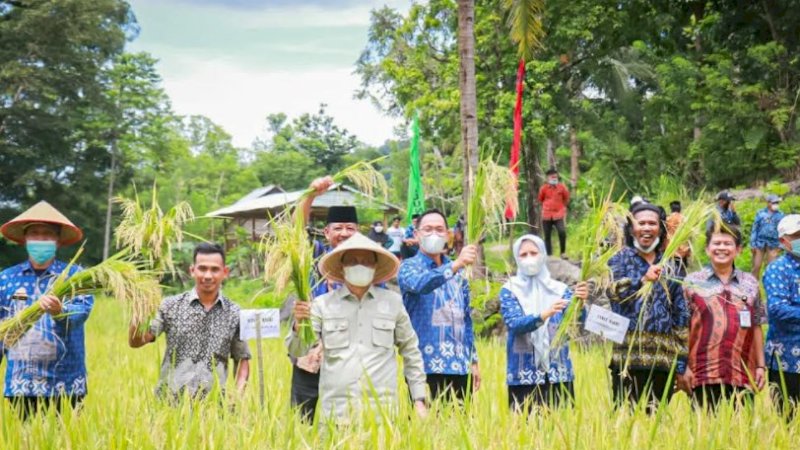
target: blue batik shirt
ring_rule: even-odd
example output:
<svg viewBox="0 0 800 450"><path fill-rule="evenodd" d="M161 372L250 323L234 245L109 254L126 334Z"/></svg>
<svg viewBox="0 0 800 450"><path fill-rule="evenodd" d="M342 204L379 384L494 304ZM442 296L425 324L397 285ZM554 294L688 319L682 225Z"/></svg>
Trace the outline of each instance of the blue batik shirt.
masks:
<svg viewBox="0 0 800 450"><path fill-rule="evenodd" d="M554 338L563 318L563 311L556 312L546 323L539 315L526 315L516 296L508 288L502 288L500 292L500 301L501 313L507 329L507 370L506 383L511 386L570 382L574 380L573 366L569 354L569 346L568 342L550 349L550 363L546 370L537 364L533 343L530 339L530 333L542 326L546 325L551 343ZM572 292L567 288L562 298L568 300L572 299ZM582 310L581 319L586 315Z"/></svg>
<svg viewBox="0 0 800 450"><path fill-rule="evenodd" d="M398 276L398 281L403 297L403 301L419 340L419 345L423 356L426 374L468 375L471 363L477 362L470 303L470 291L468 283L462 272L452 273L452 264L447 257L442 256L442 265L437 267L436 262L420 251L416 256L403 260Z"/></svg>
<svg viewBox="0 0 800 450"><path fill-rule="evenodd" d="M85 359L84 324L90 314L94 300L91 295L63 299L63 312L56 319L46 313L13 347L4 349L7 361L4 396L9 397L48 397L61 395L74 396L83 396L87 394L87 377ZM66 263L56 260L38 276L28 261L0 272L0 321L10 318L35 302L42 295L47 292L50 285L67 267ZM14 293L22 289L27 293L27 300L13 300ZM73 265L69 271L70 276L81 269Z"/></svg>
<svg viewBox="0 0 800 450"><path fill-rule="evenodd" d="M752 228L750 238L750 244L752 248L763 249L764 247L775 248L780 248L778 237L777 225L784 216L784 212L778 211L771 212L767 207L757 212Z"/></svg>
<svg viewBox="0 0 800 450"><path fill-rule="evenodd" d="M612 364L622 367L627 359L631 367L638 369L669 371L675 358L677 357L676 373L683 374L688 360L688 340L690 312L684 298L680 281L666 278L667 273L672 272L675 277L680 276L675 269L665 270L660 280L654 283L651 295L646 299L646 306L640 322L640 314L645 301L637 292L642 286L642 279L651 265L633 247L624 247L607 262L613 274L614 283L609 296L612 311L630 319L629 330L622 344L614 344L612 352ZM663 256L658 252L653 264L658 264ZM630 340L635 342L628 353Z"/></svg>
<svg viewBox="0 0 800 450"><path fill-rule="evenodd" d="M786 253L768 265L763 278L763 283L767 298L767 309L768 329L765 348L766 363L773 370L781 370L793 373L800 373L800 258L792 254Z"/></svg>

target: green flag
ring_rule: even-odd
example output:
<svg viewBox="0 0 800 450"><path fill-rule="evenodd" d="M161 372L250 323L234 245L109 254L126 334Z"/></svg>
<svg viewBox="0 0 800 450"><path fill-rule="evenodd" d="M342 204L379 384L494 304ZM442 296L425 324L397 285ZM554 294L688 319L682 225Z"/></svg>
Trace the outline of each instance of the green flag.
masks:
<svg viewBox="0 0 800 450"><path fill-rule="evenodd" d="M419 132L418 117L415 113L412 124L412 138L409 152L410 156L410 162L409 179L407 203L407 220L409 224L412 219L412 215L421 213L425 210L423 189L421 177L419 146Z"/></svg>

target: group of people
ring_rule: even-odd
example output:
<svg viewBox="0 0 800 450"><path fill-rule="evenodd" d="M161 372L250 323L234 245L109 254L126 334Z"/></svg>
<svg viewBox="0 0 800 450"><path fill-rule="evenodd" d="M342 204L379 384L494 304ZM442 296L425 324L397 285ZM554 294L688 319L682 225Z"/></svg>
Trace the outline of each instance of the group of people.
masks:
<svg viewBox="0 0 800 450"><path fill-rule="evenodd" d="M292 369L291 402L307 421L319 417L341 420L366 405L392 407L397 405L397 351L403 357L403 373L414 408L423 417L433 397L461 402L480 388L482 379L472 320L467 269L478 258L478 248L470 243L450 258L447 246L450 232L446 215L434 208L418 215L408 240L419 247L415 255L399 259L395 247L360 234L355 207L331 207L323 233L327 244L315 247L317 262L312 278L313 302L296 301L286 344ZM800 399L800 215L785 215L775 225L775 234L784 254L771 261L763 278L768 302L761 301L758 278L733 266L742 248L741 232L732 220L707 229L705 250L711 265L686 275L661 258L669 232L662 208L643 200L634 203L624 229L629 243L608 262L614 279L608 291L612 311L631 320L624 342L614 345L609 365L613 395L619 405L643 400L653 407L676 391L672 379L699 404L714 405L726 397L749 398L769 381L781 383L782 405ZM47 294L49 285L68 265L55 259L56 248L81 240L81 230L44 201L0 227L3 236L25 246L29 259L0 273L0 320L5 320L36 301L46 313L15 347L3 349L8 362L4 395L26 415L43 406L79 405L87 393L83 326L94 304L91 296L60 299ZM128 344L135 348L151 343L164 333L167 342L156 393L167 398L200 397L224 382L232 359L236 389L244 391L249 374L250 350L239 337L239 307L222 293L221 285L229 273L223 247L206 243L196 246L190 270L195 283L191 290L165 299L147 328L130 327ZM575 402L574 373L567 342L554 342L569 303L578 299L592 304L593 293L585 281L571 287L551 277L547 267L548 245L542 238L529 234L519 237L512 246L517 272L504 283L499 295L501 313L508 332L506 377L509 407L526 412L533 405L556 406ZM313 193L296 212L308 218L312 199L330 189L334 181L327 176L311 182ZM299 326L308 319L318 340L311 344L300 339ZM776 215L764 215L758 228L774 222ZM400 292L386 286L395 278ZM644 283L652 283L652 290L642 295ZM761 324L770 326L765 340Z"/></svg>

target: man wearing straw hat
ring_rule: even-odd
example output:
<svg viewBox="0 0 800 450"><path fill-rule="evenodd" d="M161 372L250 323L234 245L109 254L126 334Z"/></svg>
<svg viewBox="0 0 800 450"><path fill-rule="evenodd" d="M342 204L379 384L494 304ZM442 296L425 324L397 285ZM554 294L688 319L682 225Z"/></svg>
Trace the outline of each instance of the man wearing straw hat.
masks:
<svg viewBox="0 0 800 450"><path fill-rule="evenodd" d="M319 336L323 351L319 391L323 417L343 419L353 410L358 411L363 401L378 414L377 408L393 408L397 402L397 372L396 347L403 359L404 374L417 411L421 416L426 414L425 375L417 338L399 294L375 285L395 277L400 263L390 252L361 234L357 233L323 257L319 263L319 270L326 279L342 285L313 300L310 316L315 333ZM293 331L289 345L290 355L302 355L307 351L298 335Z"/></svg>
<svg viewBox="0 0 800 450"><path fill-rule="evenodd" d="M429 386L433 397L452 394L459 400L480 387L480 377L471 316L469 284L460 270L475 262L477 251L475 245L468 245L463 248L457 259L451 262L444 254L449 230L444 216L439 210L429 210L420 215L416 236L420 242L420 251L416 256L403 261L398 277L398 281L403 297L403 301L419 339Z"/></svg>
<svg viewBox="0 0 800 450"><path fill-rule="evenodd" d="M306 354L290 356L292 366L291 394L290 398L292 406L300 408L302 418L307 421L314 420L319 393L321 347L307 349ZM333 206L328 209L326 224L323 232L329 245L315 248L314 256L315 260L332 251L340 244L358 232L358 221L356 208L352 206ZM314 179L309 186L314 192L300 206L304 219L308 222L314 198L326 192L335 184L331 176ZM340 283L326 279L317 271L311 275L312 294L315 298L339 287ZM309 302L296 301L293 308L294 328L300 320L309 317L311 309ZM287 336L286 344L290 345L292 334Z"/></svg>
<svg viewBox="0 0 800 450"><path fill-rule="evenodd" d="M69 267L69 276L81 269L77 266L71 266L55 258L57 248L74 244L82 239L82 231L46 201L42 201L0 227L0 232L8 239L25 246L28 256L27 261L0 272L0 321L9 319L35 302L47 313L12 347L4 349L7 359L4 396L20 409L21 416L26 417L37 410L52 407L59 409L64 403L76 407L87 394L87 377L85 359L84 326L93 306L93 297L89 295L73 297L65 301L47 293L52 282Z"/></svg>

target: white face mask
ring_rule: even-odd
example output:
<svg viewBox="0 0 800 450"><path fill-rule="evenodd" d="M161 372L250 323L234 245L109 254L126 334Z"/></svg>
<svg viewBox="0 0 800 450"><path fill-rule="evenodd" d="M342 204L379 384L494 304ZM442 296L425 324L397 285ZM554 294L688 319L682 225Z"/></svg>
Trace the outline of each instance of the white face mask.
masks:
<svg viewBox="0 0 800 450"><path fill-rule="evenodd" d="M383 231L383 226L375 226L374 228L375 232L380 233Z"/></svg>
<svg viewBox="0 0 800 450"><path fill-rule="evenodd" d="M541 270L544 263L544 258L540 256L536 256L534 257L525 257L519 261L519 268L522 273L528 276L536 276Z"/></svg>
<svg viewBox="0 0 800 450"><path fill-rule="evenodd" d="M430 235L421 237L420 245L422 249L425 253L432 254L437 254L441 253L444 249L447 242L446 238L435 233Z"/></svg>
<svg viewBox="0 0 800 450"><path fill-rule="evenodd" d="M641 252L645 254L648 254L653 252L659 244L660 242L660 237L656 237L654 241L649 247L645 248L641 247L637 239L634 238L633 243L635 248Z"/></svg>
<svg viewBox="0 0 800 450"><path fill-rule="evenodd" d="M362 265L355 265L353 266L348 266L343 268L345 280L351 285L359 287L365 287L371 285L373 281L375 273L375 268L369 267Z"/></svg>

